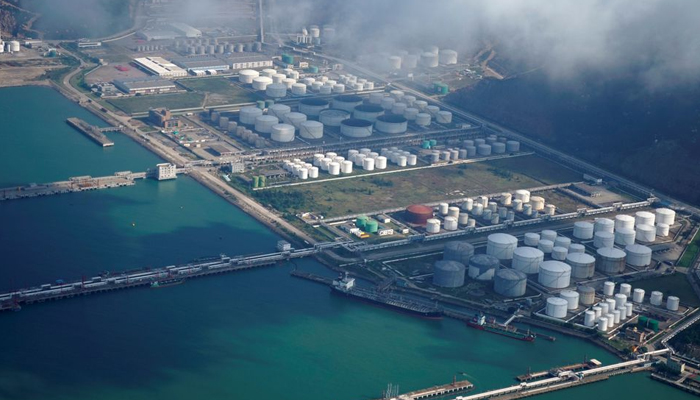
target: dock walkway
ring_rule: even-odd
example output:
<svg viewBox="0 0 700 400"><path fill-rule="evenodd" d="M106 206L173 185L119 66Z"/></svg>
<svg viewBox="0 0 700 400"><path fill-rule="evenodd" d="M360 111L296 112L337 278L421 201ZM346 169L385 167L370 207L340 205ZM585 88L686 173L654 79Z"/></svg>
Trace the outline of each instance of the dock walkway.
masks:
<svg viewBox="0 0 700 400"><path fill-rule="evenodd" d="M99 145L106 147L114 146L114 142L107 137L103 132L116 131L122 130L118 127L114 127L100 128L92 125L78 118L72 117L65 120L68 124L91 139Z"/></svg>

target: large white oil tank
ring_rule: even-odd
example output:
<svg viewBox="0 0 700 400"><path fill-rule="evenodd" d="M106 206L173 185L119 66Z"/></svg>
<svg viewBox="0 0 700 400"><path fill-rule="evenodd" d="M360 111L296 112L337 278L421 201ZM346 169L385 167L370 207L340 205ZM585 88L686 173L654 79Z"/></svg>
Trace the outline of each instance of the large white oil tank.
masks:
<svg viewBox="0 0 700 400"><path fill-rule="evenodd" d="M385 115L378 116L375 122L375 127L379 132L391 134L398 134L405 133L407 129L407 119L401 115Z"/></svg>
<svg viewBox="0 0 700 400"><path fill-rule="evenodd" d="M652 225L652 227L655 223L656 216L652 213L647 211L639 211L635 213L635 225Z"/></svg>
<svg viewBox="0 0 700 400"><path fill-rule="evenodd" d="M678 311L680 302L679 298L675 296L669 296L667 299L666 308L671 311ZM658 217L658 212L657 214L657 219Z"/></svg>
<svg viewBox="0 0 700 400"><path fill-rule="evenodd" d="M512 267L517 270L527 274L534 274L539 272L539 266L544 260L544 254L541 250L531 247L518 247L513 252L512 263Z"/></svg>
<svg viewBox="0 0 700 400"><path fill-rule="evenodd" d="M659 291L652 291L651 294L650 299L650 303L655 306L661 306L663 299L663 293Z"/></svg>
<svg viewBox="0 0 700 400"><path fill-rule="evenodd" d="M267 68L268 69L263 69L260 73L261 76L266 77L270 77L270 79L273 75L277 74L277 71L275 69Z"/></svg>
<svg viewBox="0 0 700 400"><path fill-rule="evenodd" d="M589 254L581 253L569 253L566 258L566 262L572 267L572 277L582 279L587 279L593 277L595 270L595 258Z"/></svg>
<svg viewBox="0 0 700 400"><path fill-rule="evenodd" d="M294 140L295 134L295 130L294 126L287 124L276 124L271 126L271 139L276 142L290 142Z"/></svg>
<svg viewBox="0 0 700 400"><path fill-rule="evenodd" d="M395 69L396 70L401 69L402 58L399 56L391 56L389 57L388 58L388 64L391 69Z"/></svg>
<svg viewBox="0 0 700 400"><path fill-rule="evenodd" d="M507 152L512 153L521 151L520 150L520 141L509 140L507 141L506 142L506 148Z"/></svg>
<svg viewBox="0 0 700 400"><path fill-rule="evenodd" d="M642 267L647 266L651 264L652 251L649 247L642 245L637 244L633 244L625 247L625 252L627 256L627 263L633 266Z"/></svg>
<svg viewBox="0 0 700 400"><path fill-rule="evenodd" d="M554 246L557 247L562 247L568 249L571 244L571 240L567 237L563 236L557 236L554 241Z"/></svg>
<svg viewBox="0 0 700 400"><path fill-rule="evenodd" d="M635 218L631 216L627 215L616 215L615 218L615 229L616 231L622 228L629 229L633 229L634 227L635 222Z"/></svg>
<svg viewBox="0 0 700 400"><path fill-rule="evenodd" d="M661 237L665 237L669 235L670 229L669 225L661 223L660 223L656 225L656 235Z"/></svg>
<svg viewBox="0 0 700 400"><path fill-rule="evenodd" d="M271 77L261 76L260 77L254 78L252 84L252 86L255 90L264 91L266 90L267 86L273 83Z"/></svg>
<svg viewBox="0 0 700 400"><path fill-rule="evenodd" d="M285 74L281 74L277 73L279 74L273 74L271 77L273 81L273 83L283 83L283 80L286 79L286 75ZM286 85L285 86L286 88Z"/></svg>
<svg viewBox="0 0 700 400"><path fill-rule="evenodd" d="M603 294L606 296L613 296L615 287L615 283L610 281L605 281L603 287Z"/></svg>
<svg viewBox="0 0 700 400"><path fill-rule="evenodd" d="M322 110L329 108L329 103L327 100L316 98L307 98L300 101L298 106L299 112L312 117L317 117Z"/></svg>
<svg viewBox="0 0 700 400"><path fill-rule="evenodd" d="M309 178L318 178L319 174L319 168L315 166L310 169L309 170Z"/></svg>
<svg viewBox="0 0 700 400"><path fill-rule="evenodd" d="M530 202L534 211L542 211L545 207L545 200L543 197L539 196L531 196L530 198Z"/></svg>
<svg viewBox="0 0 700 400"><path fill-rule="evenodd" d="M448 65L457 64L458 54L456 51L448 49L444 49L439 51L439 62L442 64Z"/></svg>
<svg viewBox="0 0 700 400"><path fill-rule="evenodd" d="M346 111L350 113L358 106L362 105L363 101L362 97L355 95L342 95L334 98L332 104L333 108L342 110Z"/></svg>
<svg viewBox="0 0 700 400"><path fill-rule="evenodd" d="M506 147L504 143L497 142L492 144L491 143L492 153L495 154L504 154L506 151Z"/></svg>
<svg viewBox="0 0 700 400"><path fill-rule="evenodd" d="M598 248L614 247L615 234L610 232L604 231L597 231L594 235L594 247Z"/></svg>
<svg viewBox="0 0 700 400"><path fill-rule="evenodd" d="M641 242L648 243L654 242L656 238L656 229L653 225L641 224L636 225L636 240Z"/></svg>
<svg viewBox="0 0 700 400"><path fill-rule="evenodd" d="M530 195L531 195L529 191L522 189L515 191L515 199L521 200L523 204L524 203L529 203L530 199Z"/></svg>
<svg viewBox="0 0 700 400"><path fill-rule="evenodd" d="M440 225L441 223L439 219L431 218L427 220L426 225L426 231L429 233L438 233L440 230Z"/></svg>
<svg viewBox="0 0 700 400"><path fill-rule="evenodd" d="M350 118L350 113L347 111L339 109L327 109L320 111L318 117L320 122L327 126L336 127L340 126L343 121Z"/></svg>
<svg viewBox="0 0 700 400"><path fill-rule="evenodd" d="M466 270L464 264L454 261L449 261L442 260L435 262L434 267L433 284L437 286L454 288L455 287L460 287L464 285L465 274Z"/></svg>
<svg viewBox="0 0 700 400"><path fill-rule="evenodd" d="M656 224L665 224L671 227L675 222L675 211L667 208L661 208L656 210Z"/></svg>
<svg viewBox="0 0 700 400"><path fill-rule="evenodd" d="M579 304L579 293L575 291L571 290L565 290L561 292L560 293L560 297L566 300L568 304L567 307L569 310L573 310L578 308Z"/></svg>
<svg viewBox="0 0 700 400"><path fill-rule="evenodd" d="M573 236L578 239L587 240L593 238L594 230L594 226L591 222L579 221L574 223Z"/></svg>
<svg viewBox="0 0 700 400"><path fill-rule="evenodd" d="M444 124L448 124L452 122L452 113L448 111L438 111L436 117L436 122L439 123Z"/></svg>
<svg viewBox="0 0 700 400"><path fill-rule="evenodd" d="M378 105L374 104L362 104L355 107L352 112L353 114L353 118L361 119L373 122L380 116L384 114L384 108Z"/></svg>
<svg viewBox="0 0 700 400"><path fill-rule="evenodd" d="M540 235L541 239L550 241L555 242L558 236L556 231L552 230L543 230Z"/></svg>
<svg viewBox="0 0 700 400"><path fill-rule="evenodd" d="M444 229L448 231L453 231L457 230L458 226L458 222L456 217L455 217L448 216L444 218Z"/></svg>
<svg viewBox="0 0 700 400"><path fill-rule="evenodd" d="M341 133L346 136L351 137L359 138L360 137L368 137L372 135L372 122L364 120L351 118L342 121L340 126L341 128Z"/></svg>
<svg viewBox="0 0 700 400"><path fill-rule="evenodd" d="M644 290L639 288L635 288L633 292L633 296L632 298L634 303L640 304L643 303L645 292Z"/></svg>
<svg viewBox="0 0 700 400"><path fill-rule="evenodd" d="M257 117L262 116L264 112L259 108L250 106L248 107L244 107L240 109L239 115L239 119L240 123L248 125L254 125Z"/></svg>
<svg viewBox="0 0 700 400"><path fill-rule="evenodd" d="M246 69L248 70L241 70L239 73L239 81L242 83L248 84L252 84L254 79L260 76L259 72L254 70Z"/></svg>
<svg viewBox="0 0 700 400"><path fill-rule="evenodd" d="M449 204L445 202L438 204L438 212L442 215L447 215L449 210Z"/></svg>
<svg viewBox="0 0 700 400"><path fill-rule="evenodd" d="M426 67L431 68L437 67L439 62L438 54L430 53L432 52L425 52L421 54L421 62L422 66Z"/></svg>
<svg viewBox="0 0 700 400"><path fill-rule="evenodd" d="M492 256L481 254L470 257L468 265L468 274L470 278L478 280L491 280L493 277L500 264L498 259Z"/></svg>
<svg viewBox="0 0 700 400"><path fill-rule="evenodd" d="M596 270L602 273L609 274L618 274L624 271L625 267L625 263L626 253L620 249L609 247L597 249Z"/></svg>
<svg viewBox="0 0 700 400"><path fill-rule="evenodd" d="M538 243L538 249L547 254L549 254L553 251L554 245L554 243L550 240L544 239L540 239Z"/></svg>
<svg viewBox="0 0 700 400"><path fill-rule="evenodd" d="M477 147L477 154L484 156L488 156L491 155L491 145L485 144L481 144L475 147Z"/></svg>
<svg viewBox="0 0 700 400"><path fill-rule="evenodd" d="M527 246L538 246L540 239L540 234L529 232L530 233L525 233L524 238L524 244Z"/></svg>
<svg viewBox="0 0 700 400"><path fill-rule="evenodd" d="M336 162L330 162L328 165L328 171L330 175L339 175L340 173L340 163Z"/></svg>
<svg viewBox="0 0 700 400"><path fill-rule="evenodd" d="M544 261L540 266L538 277L538 282L546 287L556 289L568 287L570 283L571 269L569 265L562 262L553 260L551 261Z"/></svg>
<svg viewBox="0 0 700 400"><path fill-rule="evenodd" d="M555 297L551 297L547 299L546 306L546 315L555 318L565 318L567 314L568 304L567 300L560 298Z"/></svg>
<svg viewBox="0 0 700 400"><path fill-rule="evenodd" d="M595 303L595 288L588 286L581 286L577 288L578 294L579 292L580 303L586 306L589 306Z"/></svg>
<svg viewBox="0 0 700 400"><path fill-rule="evenodd" d="M294 95L305 95L307 91L307 85L306 85L302 83L292 83L291 86L291 93Z"/></svg>
<svg viewBox="0 0 700 400"><path fill-rule="evenodd" d="M387 158L383 156L378 156L375 160L375 168L381 170L386 169L387 167Z"/></svg>
<svg viewBox="0 0 700 400"><path fill-rule="evenodd" d="M486 253L494 256L501 260L509 260L513 258L513 254L518 242L517 238L511 235L502 233L496 233L488 236L487 241L487 248Z"/></svg>
<svg viewBox="0 0 700 400"><path fill-rule="evenodd" d="M255 120L255 130L260 133L270 133L273 125L279 124L279 120L277 117L270 115L260 115Z"/></svg>
<svg viewBox="0 0 700 400"><path fill-rule="evenodd" d="M341 173L345 174L349 174L352 173L353 169L353 162L348 160L342 160L340 164Z"/></svg>
<svg viewBox="0 0 700 400"><path fill-rule="evenodd" d="M291 112L289 113L284 115L283 119L282 119L284 122L289 124L295 126L295 128L300 129L301 124L306 121L307 121L307 116L304 114L297 112Z"/></svg>
<svg viewBox="0 0 700 400"><path fill-rule="evenodd" d="M633 228L619 227L621 228L616 228L615 233L615 244L623 246L634 244L636 237L636 233Z"/></svg>
<svg viewBox="0 0 700 400"><path fill-rule="evenodd" d="M597 218L594 225L595 232L605 232L614 233L615 223L613 220L606 218Z"/></svg>
<svg viewBox="0 0 700 400"><path fill-rule="evenodd" d="M431 123L431 115L427 113L421 113L423 112L416 114L415 121L415 123L419 126L429 126Z"/></svg>
<svg viewBox="0 0 700 400"><path fill-rule="evenodd" d="M273 104L275 105L271 105L268 109L268 115L272 115L276 117L281 121L283 121L285 115L291 112L291 108L289 106L282 104Z"/></svg>
<svg viewBox="0 0 700 400"><path fill-rule="evenodd" d="M501 269L496 271L494 278L494 291L502 296L511 297L519 297L525 295L527 283L527 276L522 272L511 269Z"/></svg>
<svg viewBox="0 0 700 400"><path fill-rule="evenodd" d="M300 124L299 129L300 136L305 139L319 139L323 137L324 127L322 123L317 121L305 121Z"/></svg>

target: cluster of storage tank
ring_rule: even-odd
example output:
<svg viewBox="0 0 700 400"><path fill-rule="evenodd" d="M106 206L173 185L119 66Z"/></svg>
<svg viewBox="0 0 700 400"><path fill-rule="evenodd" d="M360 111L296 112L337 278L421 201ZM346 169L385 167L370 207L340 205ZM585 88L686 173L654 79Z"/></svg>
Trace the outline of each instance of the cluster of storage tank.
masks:
<svg viewBox="0 0 700 400"><path fill-rule="evenodd" d="M287 160L283 161L283 168L294 176L300 179L305 180L310 178L314 179L319 177L319 167L314 165L310 163L306 163L298 158L293 160Z"/></svg>
<svg viewBox="0 0 700 400"><path fill-rule="evenodd" d="M216 38L200 38L202 39L180 40L173 41L173 49L181 54L190 55L217 54L222 54L238 52L260 52L262 49L262 43L258 42L237 43L221 42ZM148 48L154 46L137 46L144 47Z"/></svg>
<svg viewBox="0 0 700 400"><path fill-rule="evenodd" d="M520 142L506 139L505 137L499 137L492 135L485 138L470 139L462 141L461 146L451 147L442 150L434 149L426 153L427 160L431 163L456 161L463 160L480 156L489 156L493 154L499 154L512 153L520 151ZM425 149L430 149L434 145L428 141L425 141L422 146Z"/></svg>
<svg viewBox="0 0 700 400"><path fill-rule="evenodd" d="M439 65L453 65L458 63L458 53L450 49L440 49L436 46L431 46L426 49L417 48L409 50L401 50L392 55L387 55L386 58L378 58L384 67L390 70L408 70L417 68L419 65L428 68L433 68Z"/></svg>
<svg viewBox="0 0 700 400"><path fill-rule="evenodd" d="M426 127L435 122L443 125L452 123L452 113L448 111L442 110L437 106L428 104L425 100L417 100L413 95L406 95L403 91L397 90L392 90L389 94L383 93L371 93L369 97L369 104L375 107L367 107L359 109L354 113L354 117L375 121L381 116L393 116L393 120L397 120L397 117L402 117L402 124L404 125L411 122L418 126ZM378 131L384 131L379 126ZM391 130L389 133L396 133Z"/></svg>
<svg viewBox="0 0 700 400"><path fill-rule="evenodd" d="M368 80L364 78L358 78L357 76L350 74L340 74L338 78L338 83L345 85L346 89L355 91L370 90L374 90L374 82Z"/></svg>

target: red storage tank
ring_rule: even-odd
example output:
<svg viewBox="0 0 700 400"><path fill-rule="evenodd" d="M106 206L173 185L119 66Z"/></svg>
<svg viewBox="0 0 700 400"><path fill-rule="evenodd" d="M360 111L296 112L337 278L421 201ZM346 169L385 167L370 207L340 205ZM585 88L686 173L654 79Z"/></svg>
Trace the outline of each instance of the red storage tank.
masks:
<svg viewBox="0 0 700 400"><path fill-rule="evenodd" d="M420 225L425 225L428 219L433 217L433 209L430 207L422 205L412 205L407 208L405 213L407 222Z"/></svg>

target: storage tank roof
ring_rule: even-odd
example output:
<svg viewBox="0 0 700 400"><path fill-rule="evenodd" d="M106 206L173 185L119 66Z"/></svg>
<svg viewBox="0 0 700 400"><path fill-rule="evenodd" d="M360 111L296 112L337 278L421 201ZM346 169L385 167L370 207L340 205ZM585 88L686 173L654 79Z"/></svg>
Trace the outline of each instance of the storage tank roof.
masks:
<svg viewBox="0 0 700 400"><path fill-rule="evenodd" d="M501 279L511 281L519 281L527 279L526 275L520 271L515 270L511 269L501 269L496 271L496 276Z"/></svg>
<svg viewBox="0 0 700 400"><path fill-rule="evenodd" d="M488 236L488 241L495 243L502 244L517 244L517 238L511 235L502 233L496 233Z"/></svg>
<svg viewBox="0 0 700 400"><path fill-rule="evenodd" d="M560 296L563 298L567 298L572 297L570 298L575 298L579 297L579 293L575 291L571 290L562 290L564 291L560 292Z"/></svg>
<svg viewBox="0 0 700 400"><path fill-rule="evenodd" d="M597 254L602 257L613 258L623 258L627 255L626 254L625 252L619 249L611 247L604 247L606 248L601 248L597 250Z"/></svg>
<svg viewBox="0 0 700 400"><path fill-rule="evenodd" d="M547 299L547 303L554 305L560 305L560 306L564 305L568 305L567 299L566 301L565 299L558 297L551 297Z"/></svg>
<svg viewBox="0 0 700 400"><path fill-rule="evenodd" d="M577 226L583 228L593 228L593 224L589 222L581 221L577 221L579 222L575 222L574 226Z"/></svg>
<svg viewBox="0 0 700 400"><path fill-rule="evenodd" d="M570 272L571 268L568 264L560 261L551 260L543 262L540 266L540 271L544 271L548 272L557 273Z"/></svg>
<svg viewBox="0 0 700 400"><path fill-rule="evenodd" d="M301 104L315 106L325 106L330 104L327 100L316 98L308 98L300 101Z"/></svg>
<svg viewBox="0 0 700 400"><path fill-rule="evenodd" d="M400 115L389 115L385 114L378 117L377 118L378 121L393 123L403 123L408 122L406 118Z"/></svg>
<svg viewBox="0 0 700 400"><path fill-rule="evenodd" d="M408 207L407 208L407 212L408 211L415 214L428 214L432 215L433 211L434 210L430 207L423 205L419 205L415 204L417 205L412 205Z"/></svg>
<svg viewBox="0 0 700 400"><path fill-rule="evenodd" d="M626 251L631 253L638 254L651 254L652 252L651 248L648 247L643 245L635 244L631 244L633 245L627 245L625 248Z"/></svg>
<svg viewBox="0 0 700 400"><path fill-rule="evenodd" d="M590 293L595 292L595 289L593 287L587 286L581 286L577 288L577 291L580 293Z"/></svg>
<svg viewBox="0 0 700 400"><path fill-rule="evenodd" d="M536 248L532 247L517 247L514 251L514 255L516 255L527 258L540 258L544 257L544 253L540 250Z"/></svg>
<svg viewBox="0 0 700 400"><path fill-rule="evenodd" d="M442 260L435 262L435 269L443 271L461 271L465 270L465 266L461 263L456 261L451 261Z"/></svg>
<svg viewBox="0 0 700 400"><path fill-rule="evenodd" d="M592 256L588 254L584 253L569 253L566 258L567 261L570 261L574 263L581 264L587 264L594 263L596 259Z"/></svg>
<svg viewBox="0 0 700 400"><path fill-rule="evenodd" d="M341 122L341 124L348 126L355 127L367 127L372 126L372 122L366 120L353 118L349 118L351 119L346 119Z"/></svg>
<svg viewBox="0 0 700 400"><path fill-rule="evenodd" d="M335 101L347 102L348 103L362 102L363 98L359 96L355 95L342 95L335 97Z"/></svg>
<svg viewBox="0 0 700 400"><path fill-rule="evenodd" d="M355 107L354 110L364 112L372 112L370 113L379 112L383 112L384 110L381 106L373 104L363 104Z"/></svg>
<svg viewBox="0 0 700 400"><path fill-rule="evenodd" d="M478 254L471 257L469 261L469 265L481 268L480 269L488 267L489 268L494 268L500 265L499 259L491 255L483 254Z"/></svg>

